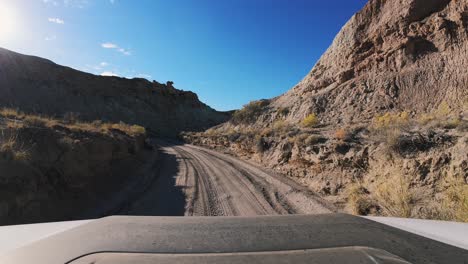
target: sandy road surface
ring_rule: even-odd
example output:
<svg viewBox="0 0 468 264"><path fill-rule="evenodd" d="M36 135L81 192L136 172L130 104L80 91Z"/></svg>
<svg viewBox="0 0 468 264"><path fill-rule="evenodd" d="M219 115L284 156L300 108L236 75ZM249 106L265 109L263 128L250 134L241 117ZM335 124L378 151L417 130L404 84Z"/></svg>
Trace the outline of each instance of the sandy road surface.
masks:
<svg viewBox="0 0 468 264"><path fill-rule="evenodd" d="M227 216L241 216L284 214L314 214L331 212L331 207L309 191L290 180L284 177L258 167L252 164L221 153L196 146L184 144L174 144L161 141L156 142L160 147L159 167L155 173L157 177L150 183L146 184L145 190L119 210L118 214L143 215L164 215L168 216L181 215Z"/></svg>

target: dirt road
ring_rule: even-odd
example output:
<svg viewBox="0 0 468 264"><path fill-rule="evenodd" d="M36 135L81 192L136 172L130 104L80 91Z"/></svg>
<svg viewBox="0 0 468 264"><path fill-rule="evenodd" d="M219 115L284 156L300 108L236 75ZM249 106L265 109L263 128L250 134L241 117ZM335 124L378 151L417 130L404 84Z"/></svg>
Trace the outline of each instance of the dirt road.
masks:
<svg viewBox="0 0 468 264"><path fill-rule="evenodd" d="M119 214L140 215L161 215L172 216L176 215L221 216L240 216L286 214L307 214L327 213L331 212L331 207L309 191L282 176L260 168L252 164L218 152L195 146L184 144L175 144L158 141L157 143L160 147L159 167L156 172L157 178L147 185L144 192L120 210Z"/></svg>

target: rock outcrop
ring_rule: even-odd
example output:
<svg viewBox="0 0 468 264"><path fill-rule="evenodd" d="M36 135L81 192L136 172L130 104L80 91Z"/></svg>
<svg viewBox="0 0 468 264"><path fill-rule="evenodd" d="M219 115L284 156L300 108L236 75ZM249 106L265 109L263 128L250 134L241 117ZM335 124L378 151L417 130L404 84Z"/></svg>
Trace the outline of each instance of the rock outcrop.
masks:
<svg viewBox="0 0 468 264"><path fill-rule="evenodd" d="M82 72L58 65L50 61L36 57L23 55L0 48L0 107L17 108L28 113L41 114L48 116L63 117L70 114L81 120L87 121L100 120L108 122L118 122L122 121L129 124L139 124L160 135L167 136L174 136L179 132L185 130L201 130L225 121L229 118L229 113L218 112L199 101L195 93L175 89L170 82L166 85L137 78L132 79L98 76Z"/></svg>
<svg viewBox="0 0 468 264"><path fill-rule="evenodd" d="M291 122L298 122L311 113L315 113L322 122L335 124L368 121L378 113L390 111L408 111L412 114L434 110L443 100L454 108L459 108L468 98L468 73L466 69L468 64L468 0L370 0L363 9L353 16L344 26L328 49L306 77L288 92L272 100L264 114L259 116L255 123L260 127L263 123L272 121L278 116L277 109L288 109L287 120Z"/></svg>

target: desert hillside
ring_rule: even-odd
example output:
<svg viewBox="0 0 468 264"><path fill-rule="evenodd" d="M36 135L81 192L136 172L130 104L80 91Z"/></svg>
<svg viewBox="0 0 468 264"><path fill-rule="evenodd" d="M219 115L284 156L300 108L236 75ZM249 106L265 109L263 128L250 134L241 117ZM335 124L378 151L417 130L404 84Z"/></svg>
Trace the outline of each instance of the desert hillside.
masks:
<svg viewBox="0 0 468 264"><path fill-rule="evenodd" d="M113 211L120 201L111 202L114 192L124 192L126 185L134 181L132 178L144 179L143 165L154 163L157 155L145 141L146 133L144 127L119 123L106 123L99 121L88 123L69 119L63 120L23 113L12 109L0 109L0 225L89 218L102 216Z"/></svg>
<svg viewBox="0 0 468 264"><path fill-rule="evenodd" d="M236 112L230 121L201 133L186 133L182 136L189 142L226 151L245 159L253 160L285 174L322 195L343 210L357 214L386 215L468 221L468 123L468 2L455 0L371 0L344 25L329 48L308 74L293 88L279 97L252 102Z"/></svg>
<svg viewBox="0 0 468 264"><path fill-rule="evenodd" d="M160 135L167 136L174 136L178 132L185 130L201 130L220 123L228 119L229 114L216 111L198 100L197 95L192 92L176 90L169 81L167 85L138 78L130 79L115 77L98 76L82 72L66 67L58 65L48 60L32 56L27 56L0 48L0 107L17 108L24 112L59 117L72 116L77 119L91 122L95 120L101 120L107 122L118 122L122 121L129 124L139 124Z"/></svg>

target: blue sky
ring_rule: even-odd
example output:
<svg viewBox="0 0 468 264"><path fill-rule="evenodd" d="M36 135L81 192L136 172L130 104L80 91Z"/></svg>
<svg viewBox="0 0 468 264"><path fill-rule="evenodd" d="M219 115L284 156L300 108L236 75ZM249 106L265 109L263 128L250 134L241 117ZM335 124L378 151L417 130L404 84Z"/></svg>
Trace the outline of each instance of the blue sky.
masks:
<svg viewBox="0 0 468 264"><path fill-rule="evenodd" d="M114 74L124 77L141 77L162 82L172 80L177 88L196 92L202 101L219 110L228 110L238 108L252 100L277 96L288 90L305 76L329 45L336 34L348 19L365 4L366 0L330 0L326 1L302 0L117 0L0 0L0 46L22 53L48 58L59 64L96 74Z"/></svg>

